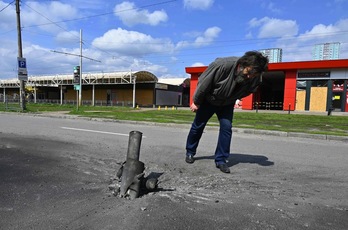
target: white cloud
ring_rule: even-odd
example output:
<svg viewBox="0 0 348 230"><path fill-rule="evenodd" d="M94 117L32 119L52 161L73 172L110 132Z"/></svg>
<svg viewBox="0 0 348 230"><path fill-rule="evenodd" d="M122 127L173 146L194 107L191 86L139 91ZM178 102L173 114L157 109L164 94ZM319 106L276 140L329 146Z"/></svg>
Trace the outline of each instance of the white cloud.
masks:
<svg viewBox="0 0 348 230"><path fill-rule="evenodd" d="M298 37L304 41L308 41L311 40L311 41L315 40L323 42L328 42L338 40L342 40L342 41L346 40L346 31L348 31L348 19L343 19L336 22L338 23L328 25L320 24L314 26L311 30L307 31Z"/></svg>
<svg viewBox="0 0 348 230"><path fill-rule="evenodd" d="M122 3L115 6L114 11L116 16L118 16L123 23L128 26L133 26L139 24L149 24L147 25L155 26L162 22L166 22L168 20L168 16L164 10L159 11L155 11L151 13L147 10L141 10L137 9L134 3L128 2L127 1Z"/></svg>
<svg viewBox="0 0 348 230"><path fill-rule="evenodd" d="M21 15L21 23L24 28L29 26L36 25L42 25L38 27L45 31L54 32L63 30L59 27L63 27L66 25L63 23L59 23L59 26L51 22L62 21L75 18L79 15L77 9L68 4L64 4L57 1L53 1L49 3L45 3L30 1L32 2L27 2L22 6Z"/></svg>
<svg viewBox="0 0 348 230"><path fill-rule="evenodd" d="M17 50L14 50L9 47L16 47L17 45L17 40L7 40L2 39L1 41L0 54L0 64L1 62L0 73L1 73L0 78L5 76L8 78L13 78L17 77L17 72L16 59L18 55ZM9 72L4 72L4 70L8 71Z"/></svg>
<svg viewBox="0 0 348 230"><path fill-rule="evenodd" d="M135 56L141 56L154 53L159 53L163 52L170 53L173 51L174 47L170 40L162 39L157 39L145 34L135 31L129 31L119 28L110 30L101 37L97 38L92 42L93 46L97 47L103 50L107 50L111 52L116 52L120 54L125 54Z"/></svg>
<svg viewBox="0 0 348 230"><path fill-rule="evenodd" d="M184 0L184 7L188 9L207 10L213 5L214 1L215 0Z"/></svg>
<svg viewBox="0 0 348 230"><path fill-rule="evenodd" d="M182 41L177 44L177 49L180 49L188 47L203 47L209 45L218 37L221 30L219 27L211 27L207 29L196 38L194 42ZM194 33L197 35L195 31Z"/></svg>
<svg viewBox="0 0 348 230"><path fill-rule="evenodd" d="M16 20L15 7L14 5L8 5L8 3L3 3L5 2L0 1L0 9L4 9L3 10L0 14L0 29L2 30L1 33L5 32L12 29L16 27Z"/></svg>
<svg viewBox="0 0 348 230"><path fill-rule="evenodd" d="M60 44L69 44L73 43L77 44L79 42L79 38L80 36L79 32L75 31L63 31L65 32L58 33L58 35L56 37L56 41Z"/></svg>
<svg viewBox="0 0 348 230"><path fill-rule="evenodd" d="M341 41L346 41L346 31L348 31L348 19L343 19L333 24L326 25L320 24L314 26L309 30L297 36L291 37L286 37L276 40L276 47L281 47L287 51L283 53L284 61L289 61L310 60L312 59L311 55L312 49L315 44L330 42L341 42L341 47L340 58L348 58L348 44Z"/></svg>
<svg viewBox="0 0 348 230"><path fill-rule="evenodd" d="M203 66L207 66L205 65L204 64L200 62L195 62L197 63L194 63L190 66L194 67Z"/></svg>
<svg viewBox="0 0 348 230"><path fill-rule="evenodd" d="M274 13L278 14L282 12L283 11L276 7L276 5L272 2L263 2L262 5L262 7L271 12Z"/></svg>
<svg viewBox="0 0 348 230"><path fill-rule="evenodd" d="M295 20L285 20L281 19L264 17L260 19L254 18L249 21L249 27L245 37L249 38L253 38L252 34L256 34L256 37L260 39L259 44L263 44L263 38L265 42L273 40L273 45L269 43L267 48L273 48L275 47L283 49L283 61L297 61L312 60L312 50L315 44L330 42L340 42L341 46L340 58L346 58L348 55L348 44L342 41L346 41L346 31L348 31L348 19L342 19L333 24L320 24L314 25L311 29L299 34L299 26Z"/></svg>
<svg viewBox="0 0 348 230"><path fill-rule="evenodd" d="M222 30L218 27L210 27L212 28L208 28L204 33L203 36L199 36L195 41L195 43L199 46L201 46L200 42L201 43L205 43L210 44L218 36L221 31Z"/></svg>
<svg viewBox="0 0 348 230"><path fill-rule="evenodd" d="M267 38L276 37L293 36L298 34L298 32L299 28L296 22L297 21L289 20L285 20L273 18L265 17L260 19L254 18L253 19L249 21L249 24L250 28L256 28L258 29L257 36L259 38Z"/></svg>
<svg viewBox="0 0 348 230"><path fill-rule="evenodd" d="M147 61L135 59L133 64L132 67L133 70L145 70L153 73L157 76L163 75L163 74L167 73L168 69L166 66L155 64Z"/></svg>

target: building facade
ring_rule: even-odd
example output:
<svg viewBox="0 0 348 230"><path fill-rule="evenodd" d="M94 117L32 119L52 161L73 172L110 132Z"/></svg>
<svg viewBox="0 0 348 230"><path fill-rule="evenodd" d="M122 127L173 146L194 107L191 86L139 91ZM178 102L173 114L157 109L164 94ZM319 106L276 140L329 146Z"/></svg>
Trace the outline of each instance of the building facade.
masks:
<svg viewBox="0 0 348 230"><path fill-rule="evenodd" d="M259 109L274 110L304 111L323 112L331 110L342 112L348 112L348 59L342 59L338 60L313 61L295 62L270 63L268 72L263 75L263 82L256 92L242 99L242 109L247 110ZM196 88L200 74L208 67L202 66L200 67L186 67L186 72L191 75L190 102L192 104L192 96Z"/></svg>
<svg viewBox="0 0 348 230"><path fill-rule="evenodd" d="M265 49L259 50L263 55L268 57L270 63L273 63L282 62L282 49L280 48L273 48L269 49Z"/></svg>
<svg viewBox="0 0 348 230"><path fill-rule="evenodd" d="M163 106L167 105L172 106L184 106L188 104L188 97L187 84L184 80L176 85L164 83L160 82L155 75L147 71L137 71L133 72L90 73L83 74L82 85L74 84L74 75L64 75L29 77L26 83L26 93L28 101L36 103L44 102L48 103L71 104L76 104L79 99L78 94L81 89L81 104L86 105L107 105L134 106L138 105L145 107ZM0 80L0 100L3 102L17 102L19 99L19 92L20 84L19 80Z"/></svg>
<svg viewBox="0 0 348 230"><path fill-rule="evenodd" d="M340 43L338 42L334 42L336 43L328 43L316 44L313 48L312 56L313 60L335 60L339 59L340 47Z"/></svg>

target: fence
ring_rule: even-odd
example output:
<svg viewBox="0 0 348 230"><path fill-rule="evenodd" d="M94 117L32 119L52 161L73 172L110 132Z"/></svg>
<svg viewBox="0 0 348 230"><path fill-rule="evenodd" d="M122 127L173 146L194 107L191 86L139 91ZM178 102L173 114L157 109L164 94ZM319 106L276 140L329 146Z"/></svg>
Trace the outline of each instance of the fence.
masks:
<svg viewBox="0 0 348 230"><path fill-rule="evenodd" d="M131 101L115 101L99 100L95 100L94 105L97 106L133 106L133 102ZM36 103L45 104L59 104L76 105L78 101L74 100L62 100L42 99L38 99L37 98ZM82 100L81 103L81 105L88 105L92 106L92 100ZM29 100L27 101L32 103L35 101L31 100Z"/></svg>
<svg viewBox="0 0 348 230"><path fill-rule="evenodd" d="M253 104L253 108L257 110L257 109L266 110L283 110L283 102L254 102Z"/></svg>
<svg viewBox="0 0 348 230"><path fill-rule="evenodd" d="M22 108L21 108L19 99L13 99L9 100L5 99L6 100L2 103L0 103L0 110L9 111L15 111L19 112L22 111Z"/></svg>
<svg viewBox="0 0 348 230"><path fill-rule="evenodd" d="M130 101L115 101L99 100L95 100L94 105L97 106L127 106L132 107L134 102ZM61 104L61 103L65 105L76 105L78 101L74 100L66 100L48 99L37 99L36 102L38 104ZM1 96L0 98L0 108L3 107L5 108L9 106L9 108L12 107L17 107L14 105L18 105L20 108L20 102L19 98L5 98L5 101ZM88 105L92 106L92 100L82 100L81 104L84 105ZM34 99L26 99L27 104L28 103L34 103Z"/></svg>

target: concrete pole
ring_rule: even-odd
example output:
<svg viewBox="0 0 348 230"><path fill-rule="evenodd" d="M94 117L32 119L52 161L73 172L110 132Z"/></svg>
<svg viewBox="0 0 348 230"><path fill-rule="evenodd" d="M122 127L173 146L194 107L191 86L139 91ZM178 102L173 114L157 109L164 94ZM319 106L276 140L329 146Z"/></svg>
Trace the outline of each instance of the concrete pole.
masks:
<svg viewBox="0 0 348 230"><path fill-rule="evenodd" d="M80 29L80 81L79 85L80 83L79 96L78 105L81 106L82 104L82 82L83 84L82 77L82 29Z"/></svg>
<svg viewBox="0 0 348 230"><path fill-rule="evenodd" d="M17 21L17 25L18 43L18 57L21 58L23 57L22 50L22 45L21 30L20 13L20 9L19 0L16 0L16 7ZM22 111L26 110L25 97L25 84L24 80L20 80L20 106L22 110Z"/></svg>
<svg viewBox="0 0 348 230"><path fill-rule="evenodd" d="M136 76L133 76L133 108L137 107L136 106L135 103L136 103L135 99L136 95ZM132 79L132 71L131 73L131 81Z"/></svg>
<svg viewBox="0 0 348 230"><path fill-rule="evenodd" d="M93 84L92 87L92 106L95 106L95 84Z"/></svg>
<svg viewBox="0 0 348 230"><path fill-rule="evenodd" d="M36 84L34 86L34 102L36 105L37 101L37 97Z"/></svg>
<svg viewBox="0 0 348 230"><path fill-rule="evenodd" d="M60 105L64 104L63 103L63 85L61 85L60 88Z"/></svg>

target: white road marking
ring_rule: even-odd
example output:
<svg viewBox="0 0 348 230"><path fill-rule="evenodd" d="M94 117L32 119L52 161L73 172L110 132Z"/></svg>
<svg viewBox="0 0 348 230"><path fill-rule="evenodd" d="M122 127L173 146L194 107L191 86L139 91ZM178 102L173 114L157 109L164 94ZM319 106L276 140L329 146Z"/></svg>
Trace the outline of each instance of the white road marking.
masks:
<svg viewBox="0 0 348 230"><path fill-rule="evenodd" d="M129 134L117 133L112 132L100 131L96 130L82 129L78 128L64 127L60 127L63 129L72 130L86 132L100 133L103 134L115 135L122 136L129 136ZM145 138L145 136L141 136L144 138Z"/></svg>

